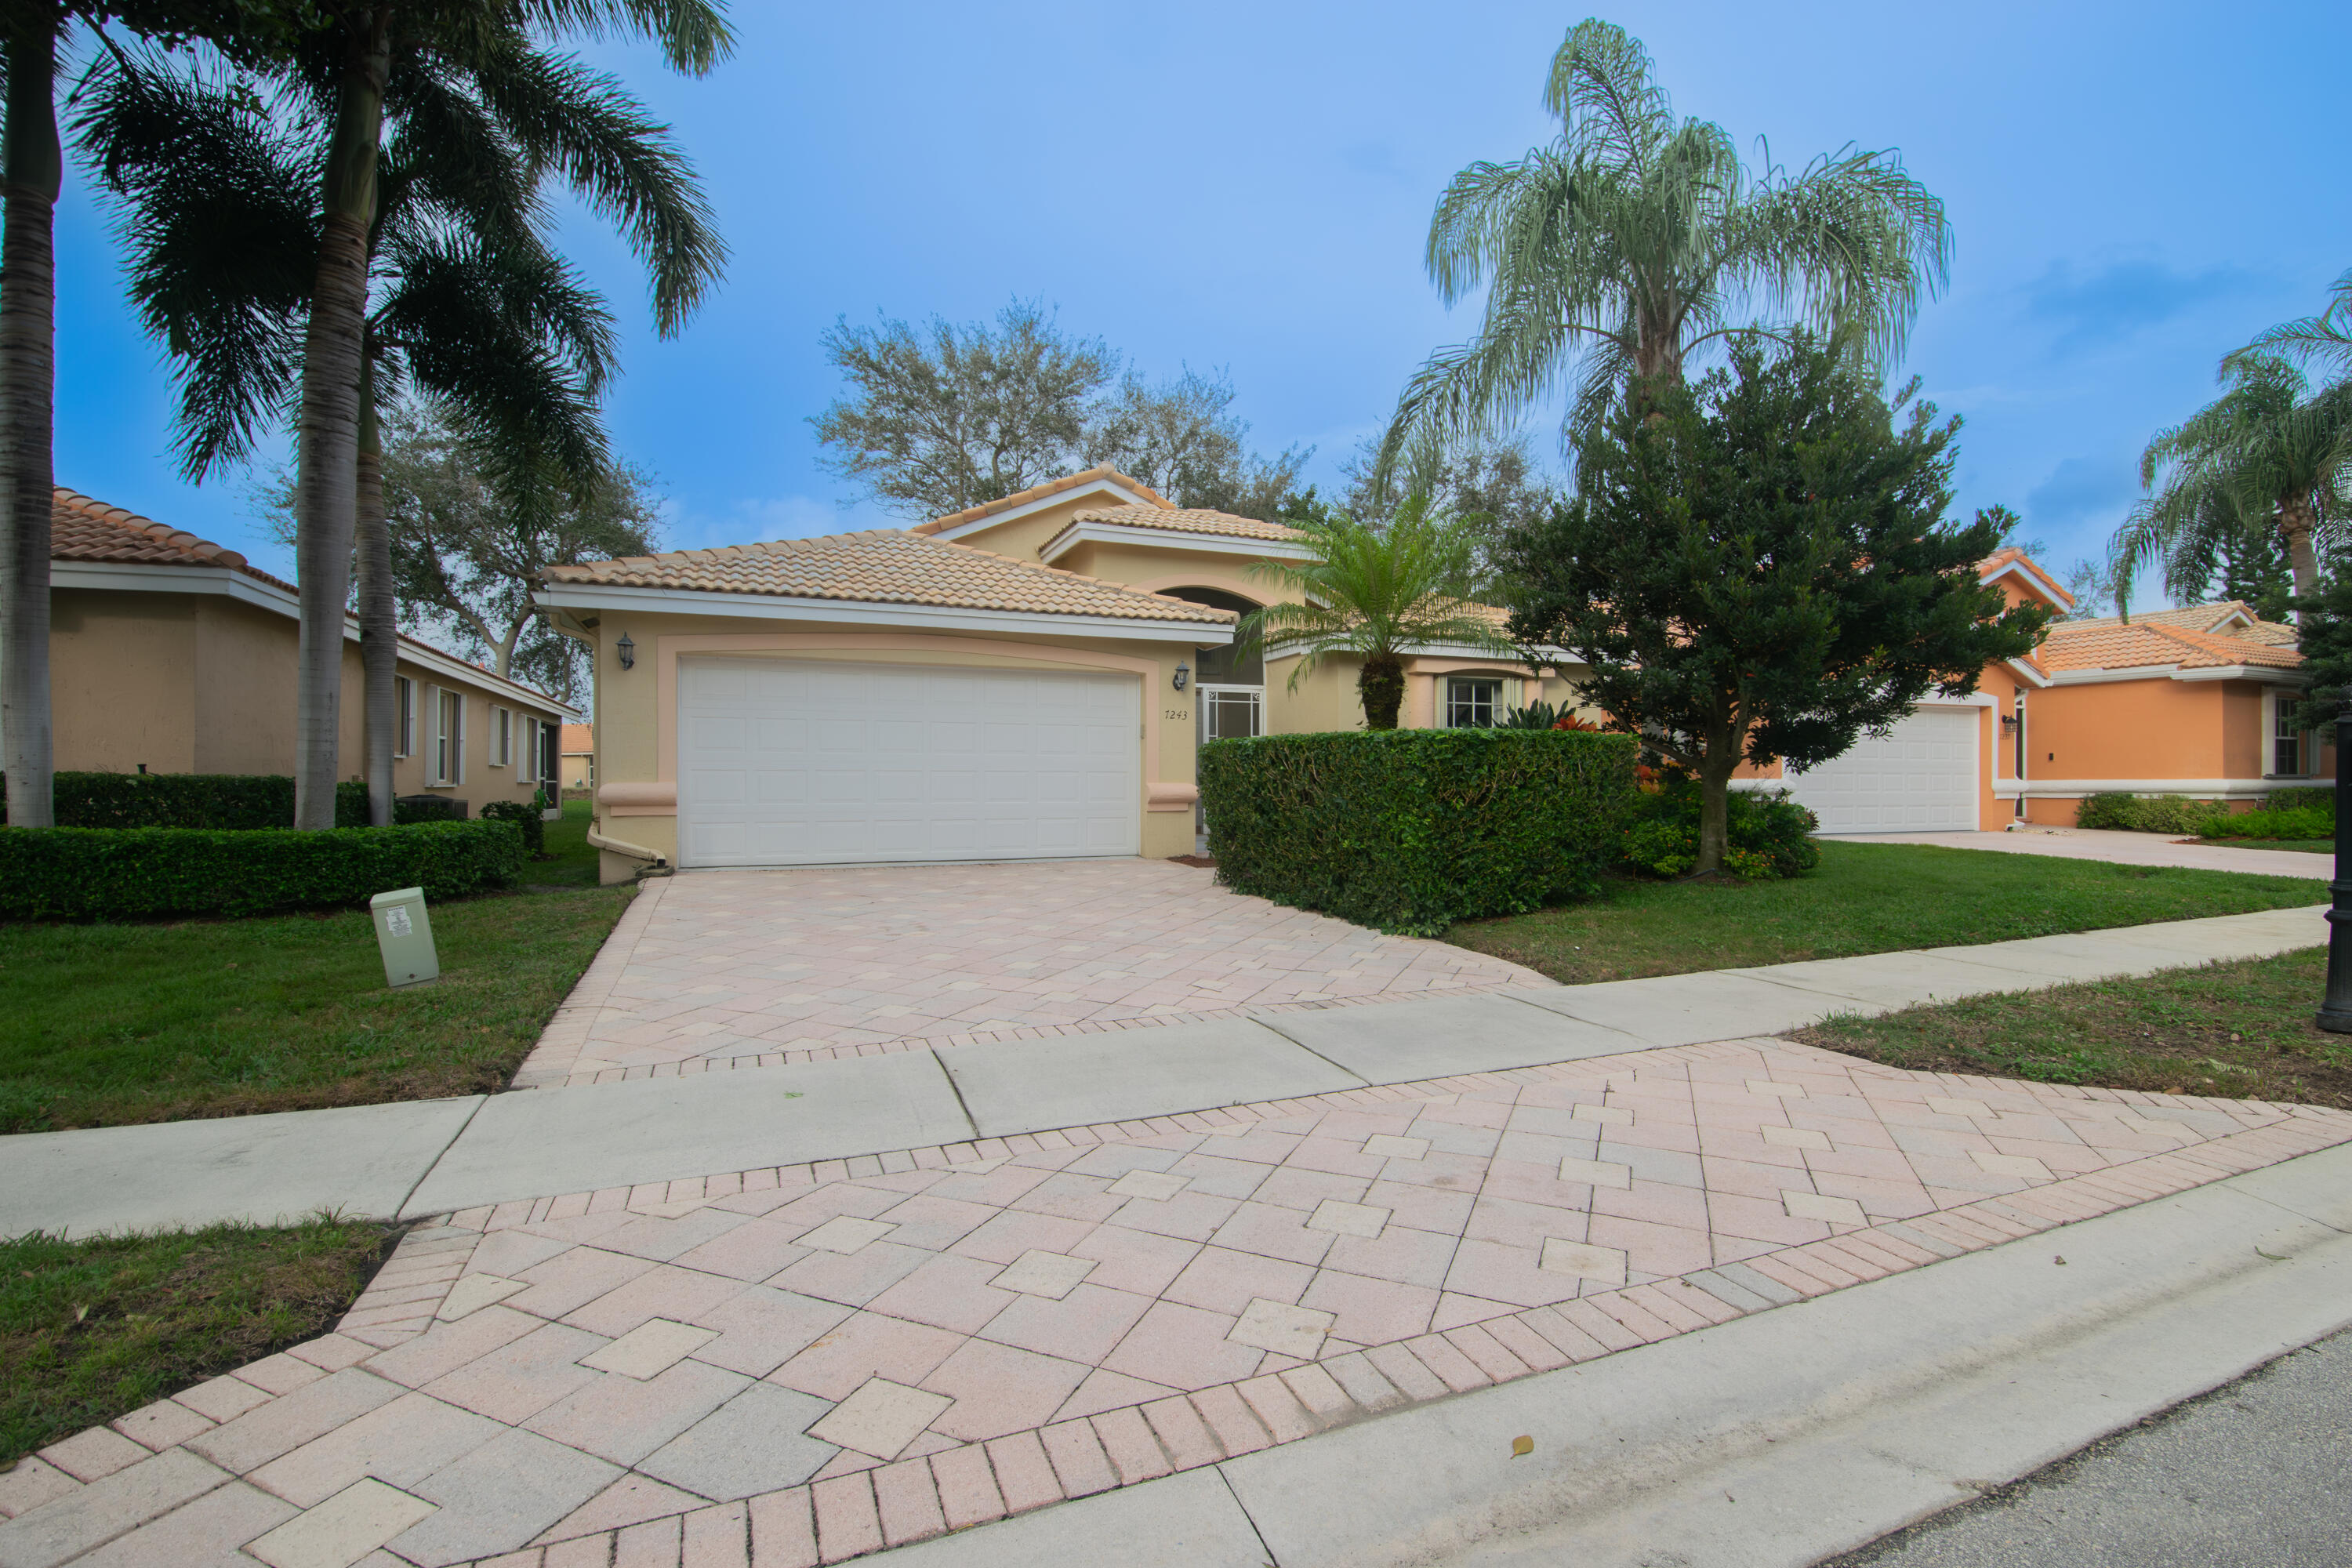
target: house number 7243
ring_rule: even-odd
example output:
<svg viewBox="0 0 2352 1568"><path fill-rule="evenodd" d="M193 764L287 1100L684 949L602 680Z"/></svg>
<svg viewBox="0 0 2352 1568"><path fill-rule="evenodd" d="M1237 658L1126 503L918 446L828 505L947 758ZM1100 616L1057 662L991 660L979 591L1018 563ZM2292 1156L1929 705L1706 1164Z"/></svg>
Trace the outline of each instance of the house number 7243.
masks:
<svg viewBox="0 0 2352 1568"><path fill-rule="evenodd" d="M1189 710L1164 710L1164 717L1169 720L1183 720L1189 718Z"/></svg>

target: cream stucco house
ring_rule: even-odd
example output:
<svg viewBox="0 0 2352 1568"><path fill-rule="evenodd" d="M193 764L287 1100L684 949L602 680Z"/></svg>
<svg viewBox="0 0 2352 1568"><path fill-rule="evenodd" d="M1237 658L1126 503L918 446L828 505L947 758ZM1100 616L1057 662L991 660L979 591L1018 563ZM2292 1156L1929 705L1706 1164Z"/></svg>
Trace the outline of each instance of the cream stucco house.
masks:
<svg viewBox="0 0 2352 1568"><path fill-rule="evenodd" d="M52 510L51 682L55 766L60 770L289 775L294 769L299 598L294 585L253 567L240 553L84 495L58 489ZM400 708L394 791L462 798L473 812L494 798L527 802L557 771L559 726L581 716L548 693L491 673L414 638L401 637L396 668ZM359 626L346 624L339 743L345 777L359 777L363 755Z"/></svg>
<svg viewBox="0 0 2352 1568"><path fill-rule="evenodd" d="M917 526L550 568L538 599L561 626L594 648L596 840L607 881L625 879L647 863L703 867L1184 854L1195 846L1194 749L1203 738L1352 727L1362 722L1352 661L1328 659L1294 684L1296 657L1235 656L1235 621L1275 592L1247 567L1302 552L1297 531L1279 523L1175 507L1141 483L1098 468ZM1509 706L1573 698L1561 677L1465 647L1413 650L1403 723L1489 723Z"/></svg>

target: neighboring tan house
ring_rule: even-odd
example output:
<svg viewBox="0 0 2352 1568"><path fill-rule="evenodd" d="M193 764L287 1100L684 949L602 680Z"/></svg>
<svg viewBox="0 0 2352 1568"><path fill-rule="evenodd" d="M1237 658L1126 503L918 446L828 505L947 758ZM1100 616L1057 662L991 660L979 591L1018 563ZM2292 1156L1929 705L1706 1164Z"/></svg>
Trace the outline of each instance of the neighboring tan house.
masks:
<svg viewBox="0 0 2352 1568"><path fill-rule="evenodd" d="M2072 825L2080 797L2096 793L2173 794L2251 806L2274 789L2326 784L2334 776L2334 747L2294 723L2294 700L2308 683L2293 626L2263 621L2243 602L2226 602L2057 624L2051 628L2005 717L2019 721L2008 728L2007 767L1999 790L2014 816L2040 824Z"/></svg>
<svg viewBox="0 0 2352 1568"><path fill-rule="evenodd" d="M585 723L565 723L561 730L561 779L563 791L593 791L595 777L593 761L594 745L593 726Z"/></svg>
<svg viewBox="0 0 2352 1568"><path fill-rule="evenodd" d="M649 859L692 867L1181 854L1194 848L1194 750L1202 738L1349 727L1361 722L1354 659L1328 659L1292 687L1295 656L1234 656L1234 622L1274 593L1245 572L1251 563L1299 556L1298 533L1281 524L1175 506L1111 468L1096 468L907 530L885 530L549 568L537 601L595 654L597 842L606 879L623 879ZM1511 705L1574 698L1569 682L1469 648L1414 649L1403 716L1406 725L1493 722Z"/></svg>
<svg viewBox="0 0 2352 1568"><path fill-rule="evenodd" d="M55 767L65 770L285 775L294 771L299 600L295 586L255 568L236 552L74 492L58 489L53 509L51 682ZM494 798L526 802L558 769L558 727L580 715L543 691L489 673L412 637L401 637L397 664L400 722L394 774L396 794L438 794L466 801L472 811ZM364 752L358 623L346 620L339 746L345 778L361 778Z"/></svg>

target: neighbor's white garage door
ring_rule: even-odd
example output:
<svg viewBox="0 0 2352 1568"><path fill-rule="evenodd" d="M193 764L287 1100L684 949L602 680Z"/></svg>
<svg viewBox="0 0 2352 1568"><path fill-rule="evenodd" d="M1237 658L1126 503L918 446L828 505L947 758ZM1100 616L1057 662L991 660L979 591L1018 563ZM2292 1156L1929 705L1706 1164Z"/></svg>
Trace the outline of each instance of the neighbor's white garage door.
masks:
<svg viewBox="0 0 2352 1568"><path fill-rule="evenodd" d="M1136 855L1140 849L1139 683L1133 678L1087 673L715 658L681 661L679 675L679 863L687 868Z"/></svg>
<svg viewBox="0 0 2352 1568"><path fill-rule="evenodd" d="M1818 814L1822 833L1899 832L1973 830L1979 827L1978 708L1922 707L1899 722L1885 739L1863 738L1844 755L1789 780L1797 799Z"/></svg>

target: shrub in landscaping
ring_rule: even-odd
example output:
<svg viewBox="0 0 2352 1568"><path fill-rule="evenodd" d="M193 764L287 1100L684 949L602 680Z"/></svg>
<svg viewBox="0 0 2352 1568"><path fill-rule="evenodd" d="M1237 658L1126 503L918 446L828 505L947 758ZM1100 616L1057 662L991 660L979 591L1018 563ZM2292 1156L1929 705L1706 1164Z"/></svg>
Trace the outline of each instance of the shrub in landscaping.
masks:
<svg viewBox="0 0 2352 1568"><path fill-rule="evenodd" d="M133 919L198 915L244 916L286 910L352 906L383 891L420 885L430 899L446 899L513 884L525 856L520 828L509 822L490 821L303 832L289 828L232 831L169 828L0 830L0 919Z"/></svg>
<svg viewBox="0 0 2352 1568"><path fill-rule="evenodd" d="M2332 820L2335 813L2335 791L2332 786L2287 788L2273 791L2264 800L2264 809L2274 811L2309 810L2323 813Z"/></svg>
<svg viewBox="0 0 2352 1568"><path fill-rule="evenodd" d="M500 800L485 803L479 813L480 819L515 822L520 828L527 854L533 859L546 858L544 820L536 800L529 804Z"/></svg>
<svg viewBox="0 0 2352 1568"><path fill-rule="evenodd" d="M2200 826L2201 836L2209 839L2323 840L2333 837L2336 829L2333 814L2306 809L2268 809L2219 816Z"/></svg>
<svg viewBox="0 0 2352 1568"><path fill-rule="evenodd" d="M296 782L290 775L127 773L106 772L61 772L54 774L53 808L57 826L93 828L192 828L228 832L293 827ZM363 782L343 781L336 787L335 825L338 828L365 827L370 824L369 790ZM394 824L445 819L457 816L452 804L435 796L415 796L395 801ZM6 822L5 809L0 809L0 824Z"/></svg>
<svg viewBox="0 0 2352 1568"><path fill-rule="evenodd" d="M1520 912L1593 892L1616 850L1621 817L1633 803L1635 747L1631 737L1589 733L1465 728L1281 735L1211 742L1200 752L1199 782L1221 880L1237 890L1394 932L1428 936L1466 918Z"/></svg>
<svg viewBox="0 0 2352 1568"><path fill-rule="evenodd" d="M1811 836L1818 829L1818 817L1783 790L1763 792L1734 789L1727 796L1727 843L1723 869L1732 875L1750 881L1803 875L1819 866L1820 853ZM1685 774L1665 777L1655 791L1643 791L1623 834L1622 861L1638 872L1666 879L1684 876L1696 865L1702 799L1698 784Z"/></svg>
<svg viewBox="0 0 2352 1568"><path fill-rule="evenodd" d="M2227 809L2216 803L2193 801L2176 794L2146 797L2118 791L2084 795L2078 807L2075 826L2088 829L2109 829L2179 835L2197 835Z"/></svg>

